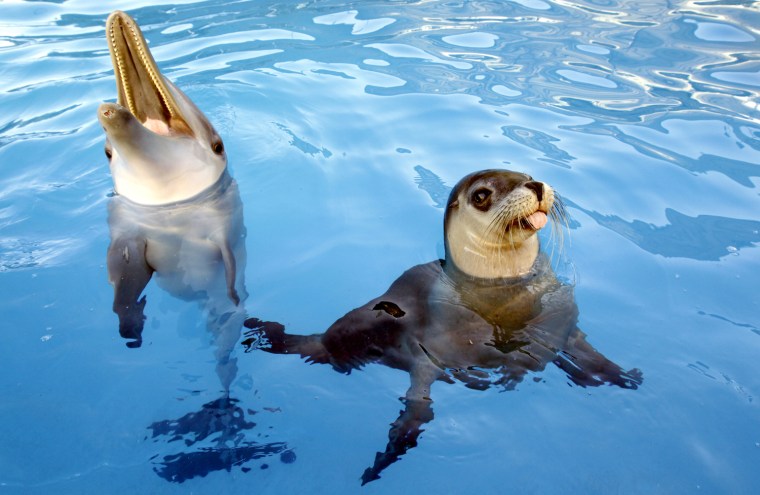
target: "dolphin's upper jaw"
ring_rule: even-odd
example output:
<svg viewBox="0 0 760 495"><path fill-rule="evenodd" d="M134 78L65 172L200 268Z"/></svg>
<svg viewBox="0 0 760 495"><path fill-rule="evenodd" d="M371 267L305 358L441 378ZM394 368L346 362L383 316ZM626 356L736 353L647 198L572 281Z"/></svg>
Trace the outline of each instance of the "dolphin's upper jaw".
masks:
<svg viewBox="0 0 760 495"><path fill-rule="evenodd" d="M106 30L108 43L117 83L117 103L126 108L145 126L152 131L162 135L184 135L193 136L193 131L179 107L173 94L160 72L139 27L128 15L120 11L115 11L109 17L106 23Z"/></svg>

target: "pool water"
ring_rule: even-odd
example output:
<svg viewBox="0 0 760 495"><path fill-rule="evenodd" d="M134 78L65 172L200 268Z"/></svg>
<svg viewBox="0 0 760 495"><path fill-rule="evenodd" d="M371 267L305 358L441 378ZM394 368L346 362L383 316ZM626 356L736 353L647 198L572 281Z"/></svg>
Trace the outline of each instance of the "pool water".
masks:
<svg viewBox="0 0 760 495"><path fill-rule="evenodd" d="M0 354L0 493L541 493L618 494L753 493L760 482L760 32L758 2L646 1L300 1L296 2L180 1L174 3L68 1L0 3L0 310L4 339ZM147 318L141 348L128 348L120 336L106 264L113 188L95 110L117 94L104 32L105 19L114 8L127 11L140 24L161 70L201 108L223 137L242 206L244 315L281 323L292 334L322 333L340 317L384 293L406 269L443 257L442 212L451 186L467 173L492 167L520 170L555 187L571 217L562 241L541 233L561 278L574 286L580 327L594 347L625 370L640 369L644 380L637 389L577 386L555 365L531 374L510 390L437 382L431 391L433 416L413 447L362 488L361 476L388 442L389 427L402 409L410 374L373 363L348 375L294 356L277 355L236 343L229 395L224 393L204 298L178 298L153 280L145 289Z"/></svg>

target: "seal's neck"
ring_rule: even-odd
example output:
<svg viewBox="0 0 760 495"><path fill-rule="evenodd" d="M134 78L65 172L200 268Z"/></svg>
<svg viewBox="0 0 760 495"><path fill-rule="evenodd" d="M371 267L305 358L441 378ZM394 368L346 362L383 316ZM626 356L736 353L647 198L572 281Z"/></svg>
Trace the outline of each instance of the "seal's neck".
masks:
<svg viewBox="0 0 760 495"><path fill-rule="evenodd" d="M491 243L469 236L465 243L460 237L457 249L446 249L446 261L454 265L459 272L471 277L486 279L498 279L518 277L525 275L531 270L539 254L539 241L537 235L533 235L517 244Z"/></svg>

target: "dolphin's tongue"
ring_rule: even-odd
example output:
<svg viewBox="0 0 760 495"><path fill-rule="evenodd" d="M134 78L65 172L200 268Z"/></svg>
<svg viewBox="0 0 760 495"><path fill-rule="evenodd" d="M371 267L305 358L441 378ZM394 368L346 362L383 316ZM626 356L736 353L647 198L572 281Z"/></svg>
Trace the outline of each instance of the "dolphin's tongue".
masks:
<svg viewBox="0 0 760 495"><path fill-rule="evenodd" d="M544 227L548 221L546 213L541 211L537 211L530 215L526 218L527 222L536 230L538 230Z"/></svg>
<svg viewBox="0 0 760 495"><path fill-rule="evenodd" d="M158 119L148 118L143 124L146 128L152 131L157 134L161 135L168 136L172 134L171 130L167 123L162 120Z"/></svg>

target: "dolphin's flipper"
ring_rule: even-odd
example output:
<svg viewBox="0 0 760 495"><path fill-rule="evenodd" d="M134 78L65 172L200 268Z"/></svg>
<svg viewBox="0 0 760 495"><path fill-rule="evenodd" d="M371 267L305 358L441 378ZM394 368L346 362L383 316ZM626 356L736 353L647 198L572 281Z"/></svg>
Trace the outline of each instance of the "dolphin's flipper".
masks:
<svg viewBox="0 0 760 495"><path fill-rule="evenodd" d="M241 302L235 286L236 280L236 259L229 243L226 239L220 246L220 249L224 266L228 298L237 306Z"/></svg>
<svg viewBox="0 0 760 495"><path fill-rule="evenodd" d="M405 405L397 420L392 423L389 433L389 440L384 452L377 452L373 465L365 470L361 478L363 485L380 478L380 473L386 468L395 462L410 449L417 445L417 439L423 431L422 426L433 419L432 401L428 398L422 399L412 399L406 398L401 400Z"/></svg>
<svg viewBox="0 0 760 495"><path fill-rule="evenodd" d="M577 328L570 337L566 347L563 352L559 353L554 362L559 368L566 372L572 382L582 387L591 386L599 386L606 383L616 385L628 389L637 389L643 380L641 371L637 369L626 371L600 353L587 342L585 334Z"/></svg>
<svg viewBox="0 0 760 495"><path fill-rule="evenodd" d="M141 238L120 237L112 240L108 249L107 258L108 270L110 281L114 288L113 312L119 316L119 332L123 338L135 340L126 344L131 348L140 347L142 340L141 336L144 326L145 317L143 311L146 301L144 296L140 299L141 294L149 281L154 271L147 262L145 254L147 246L146 240Z"/></svg>

